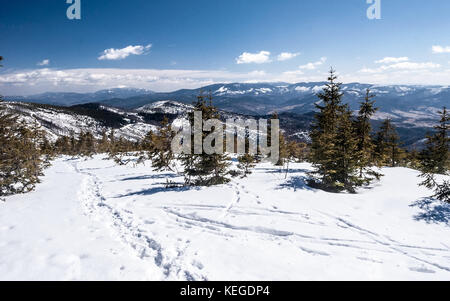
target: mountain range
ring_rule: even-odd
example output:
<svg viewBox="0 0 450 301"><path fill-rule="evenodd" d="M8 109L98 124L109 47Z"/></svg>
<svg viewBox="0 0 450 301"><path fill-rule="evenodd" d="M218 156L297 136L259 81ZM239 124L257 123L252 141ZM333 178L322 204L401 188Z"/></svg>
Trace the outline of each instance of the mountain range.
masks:
<svg viewBox="0 0 450 301"><path fill-rule="evenodd" d="M212 94L214 104L222 110L239 114L256 115L267 115L275 111L279 113L283 112L301 114L309 113L315 110L315 105L318 101L317 94L325 87L326 82L312 82L295 84L279 83L247 83L215 84L196 89L186 89L164 93L142 89L122 88L103 90L93 93L46 93L28 96L6 96L6 100L65 106L69 106L90 103L99 103L109 106L124 109L136 109L160 101L168 100L191 105L201 93ZM375 97L376 105L379 110L373 119L378 120L389 118L402 125L416 127L431 127L436 120L437 112L441 107L450 105L450 86L417 86L395 85L385 86L356 83L342 84L343 102L348 103L353 110L357 110L366 93L366 89L370 88Z"/></svg>
<svg viewBox="0 0 450 301"><path fill-rule="evenodd" d="M46 93L28 96L5 96L9 109L25 118L35 117L46 128L50 136L55 138L60 135L89 129L99 136L103 130L115 129L117 134L126 138L136 140L159 124L165 114L172 120L183 117L200 94L211 94L215 105L220 109L224 118L233 117L249 117L266 118L275 111L279 113L282 127L290 137L303 141L308 140L308 132L318 101L317 93L321 92L326 83L322 82L292 84L282 83L248 83L216 84L196 89L186 89L165 93L156 92L144 89L124 88L109 89L91 93ZM375 95L376 105L379 109L372 120L375 130L385 118L391 118L396 125L405 146L412 148L420 147L426 134L438 120L438 112L442 107L450 104L450 86L384 86L356 83L342 84L343 101L356 111L368 88Z"/></svg>

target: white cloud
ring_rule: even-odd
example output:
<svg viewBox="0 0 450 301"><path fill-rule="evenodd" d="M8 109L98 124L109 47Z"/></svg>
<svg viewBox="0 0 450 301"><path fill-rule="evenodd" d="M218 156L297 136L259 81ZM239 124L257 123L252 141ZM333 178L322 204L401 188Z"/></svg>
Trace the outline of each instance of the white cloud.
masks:
<svg viewBox="0 0 450 301"><path fill-rule="evenodd" d="M152 46L151 44L145 46L139 45L133 46L131 45L121 49L116 49L112 48L104 50L101 56L97 58L100 60L119 60L124 59L131 55L141 55L147 52Z"/></svg>
<svg viewBox="0 0 450 301"><path fill-rule="evenodd" d="M286 52L282 52L282 53L278 55L277 60L280 61L284 61L289 60L296 57L300 55L300 53L294 53Z"/></svg>
<svg viewBox="0 0 450 301"><path fill-rule="evenodd" d="M46 68L40 69L24 70L0 74L0 89L3 95L24 95L44 92L48 91L53 92L89 92L122 86L142 88L145 88L157 91L171 91L186 88L197 88L215 83L219 83L255 81L264 81L273 77L272 75L260 70L248 72L233 72L222 70L187 70L165 69L126 69L106 68L66 69L62 70Z"/></svg>
<svg viewBox="0 0 450 301"><path fill-rule="evenodd" d="M326 72L303 73L301 69L277 73L271 73L259 70L247 72L235 72L224 70L137 69L97 68L69 69L36 68L31 70L19 70L0 73L0 89L3 95L26 95L45 92L90 92L117 87L129 87L144 88L164 92L186 88L191 89L217 83L248 82L285 82L292 83L325 81L328 75ZM420 63L404 62L386 66L382 69L371 72L364 70L339 74L339 80L343 82L358 82L374 84L419 84L450 85L450 68L438 68L439 64L429 63Z"/></svg>
<svg viewBox="0 0 450 301"><path fill-rule="evenodd" d="M270 62L270 55L271 53L267 51L261 51L258 53L253 53L245 52L240 55L236 60L237 64L245 64L254 63L259 64L266 63Z"/></svg>
<svg viewBox="0 0 450 301"><path fill-rule="evenodd" d="M315 62L311 62L304 65L299 66L300 69L310 70L314 70L315 69L319 66L323 65L326 61L327 59L326 57L322 57L319 61Z"/></svg>
<svg viewBox="0 0 450 301"><path fill-rule="evenodd" d="M283 72L283 74L288 76L299 75L303 75L304 73L303 71L299 70L295 70L293 71L289 71Z"/></svg>
<svg viewBox="0 0 450 301"><path fill-rule="evenodd" d="M442 65L430 62L423 63L409 62L399 62L401 63L397 63L388 65L384 65L377 68L364 68L359 72L364 73L382 73L387 71L404 70L416 71L419 70L427 70L440 68L441 66Z"/></svg>
<svg viewBox="0 0 450 301"><path fill-rule="evenodd" d="M423 63L405 62L401 62L403 63L399 63L388 66L388 69L397 69L416 70L431 69L435 69L440 67L442 65L430 62Z"/></svg>
<svg viewBox="0 0 450 301"><path fill-rule="evenodd" d="M432 52L435 54L450 53L450 46L445 46L447 47L437 45L436 46L432 46Z"/></svg>
<svg viewBox="0 0 450 301"><path fill-rule="evenodd" d="M50 60L49 59L45 59L42 61L37 63L38 66L48 66L50 64Z"/></svg>
<svg viewBox="0 0 450 301"><path fill-rule="evenodd" d="M409 61L409 58L407 57L386 57L380 60L375 61L375 63L380 64L398 63L403 62Z"/></svg>

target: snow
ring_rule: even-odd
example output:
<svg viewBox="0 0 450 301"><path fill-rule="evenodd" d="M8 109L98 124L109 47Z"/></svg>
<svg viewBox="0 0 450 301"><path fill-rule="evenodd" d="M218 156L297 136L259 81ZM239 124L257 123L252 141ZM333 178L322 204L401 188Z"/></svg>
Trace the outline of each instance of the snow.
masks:
<svg viewBox="0 0 450 301"><path fill-rule="evenodd" d="M48 170L37 190L29 194L8 197L5 203L0 203L0 280L278 280L450 280L450 237L449 232L450 206L442 204L426 204L423 199L430 192L418 185L417 171L403 168L385 168L382 180L369 189L363 189L357 194L333 194L309 188L305 183L305 172L311 168L307 163L292 164L287 177L279 169L265 163L258 164L252 175L245 179L233 178L230 184L213 187L164 189L165 181L182 182L182 177L172 172L153 172L148 162L144 165L118 166L98 155L92 159L57 159ZM426 212L424 205L437 212Z"/></svg>
<svg viewBox="0 0 450 301"><path fill-rule="evenodd" d="M19 120L31 125L35 122L46 132L46 138L53 142L63 135L67 136L73 133L77 134L83 131L91 131L96 139L101 139L103 131L109 131L111 128L104 126L98 121L88 116L73 114L69 114L65 113L59 109L53 108L46 109L41 107L34 107L27 103L15 103L11 102L5 104L8 109L15 113L19 112ZM105 106L101 106L102 109L125 116L134 116L138 122L133 122L128 118L124 118L127 124L115 130L115 135L132 141L136 141L143 138L149 131L154 131L158 127L144 122L142 117L138 116L136 112L126 112L122 110Z"/></svg>
<svg viewBox="0 0 450 301"><path fill-rule="evenodd" d="M135 111L146 113L155 113L176 114L184 114L193 109L193 105L187 105L179 102L167 100L163 100L165 101L160 101L140 107Z"/></svg>
<svg viewBox="0 0 450 301"><path fill-rule="evenodd" d="M314 86L312 89L312 90L314 93L318 93L322 91L323 91L323 89L327 86L323 85L320 85L322 86Z"/></svg>
<svg viewBox="0 0 450 301"><path fill-rule="evenodd" d="M304 92L309 92L310 90L310 88L309 87L297 86L296 88L295 86L295 91Z"/></svg>

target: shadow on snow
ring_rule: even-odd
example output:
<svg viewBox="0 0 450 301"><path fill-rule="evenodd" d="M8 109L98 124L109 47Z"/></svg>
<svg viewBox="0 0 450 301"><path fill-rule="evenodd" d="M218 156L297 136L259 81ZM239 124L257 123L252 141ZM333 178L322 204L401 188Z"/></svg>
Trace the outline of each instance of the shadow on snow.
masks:
<svg viewBox="0 0 450 301"><path fill-rule="evenodd" d="M299 190L303 190L316 191L316 189L312 188L306 184L307 178L308 177L302 176L296 176L290 178L284 183L280 184L276 189L280 190L283 189L292 189L295 191Z"/></svg>
<svg viewBox="0 0 450 301"><path fill-rule="evenodd" d="M167 173L168 174L163 174L147 175L131 177L120 179L120 181L127 181L142 180L155 179L174 178L179 176L175 174L171 174Z"/></svg>
<svg viewBox="0 0 450 301"><path fill-rule="evenodd" d="M163 186L167 183L155 183L158 185L163 185L161 186L153 187L151 188L119 195L118 195L113 198L120 198L132 196L148 196L164 192L182 192L192 190L200 190L200 187L189 186L171 187L165 187Z"/></svg>
<svg viewBox="0 0 450 301"><path fill-rule="evenodd" d="M450 225L450 204L445 203L440 201L429 198L423 198L413 203L410 207L418 207L423 211L413 217L418 221L424 221L428 223L442 223Z"/></svg>

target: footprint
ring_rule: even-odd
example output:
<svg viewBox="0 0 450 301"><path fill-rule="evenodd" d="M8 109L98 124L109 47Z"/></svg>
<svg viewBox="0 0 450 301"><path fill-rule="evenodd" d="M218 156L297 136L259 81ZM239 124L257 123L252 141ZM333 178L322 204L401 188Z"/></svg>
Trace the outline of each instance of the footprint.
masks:
<svg viewBox="0 0 450 301"><path fill-rule="evenodd" d="M384 262L373 259L364 257L357 257L357 259L364 261L372 262L374 263L378 263L382 264Z"/></svg>
<svg viewBox="0 0 450 301"><path fill-rule="evenodd" d="M428 269L424 267L411 267L408 269L415 272L426 273L435 273L435 271Z"/></svg>
<svg viewBox="0 0 450 301"><path fill-rule="evenodd" d="M201 263L195 260L192 262L192 265L196 267L201 270L204 268L204 265Z"/></svg>

